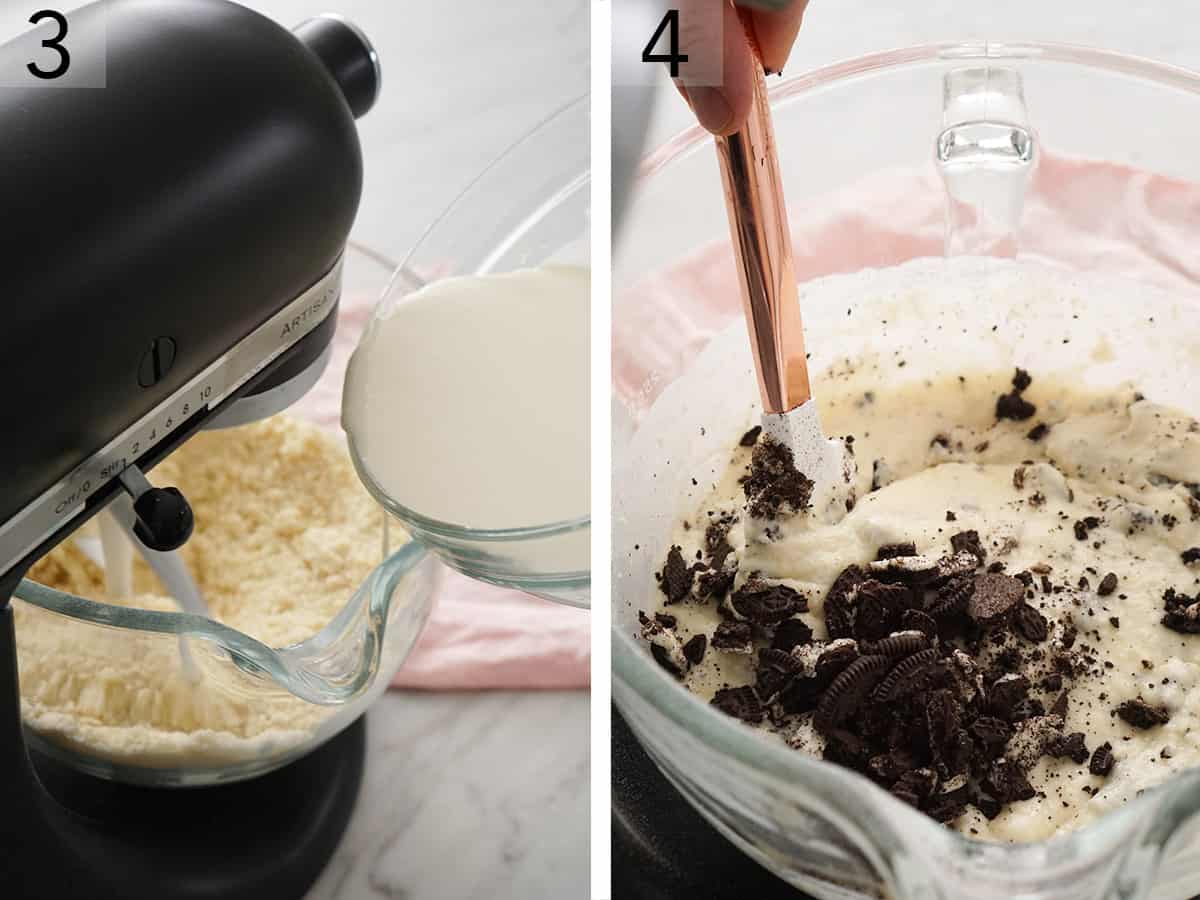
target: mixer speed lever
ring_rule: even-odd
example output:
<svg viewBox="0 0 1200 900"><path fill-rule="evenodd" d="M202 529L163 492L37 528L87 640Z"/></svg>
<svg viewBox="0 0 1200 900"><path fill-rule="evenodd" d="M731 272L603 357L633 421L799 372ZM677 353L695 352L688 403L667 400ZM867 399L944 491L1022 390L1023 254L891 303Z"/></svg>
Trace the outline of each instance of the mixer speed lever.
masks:
<svg viewBox="0 0 1200 900"><path fill-rule="evenodd" d="M175 550L182 546L192 534L194 523L193 511L184 496L176 487L158 488L153 486L137 466L129 466L118 476L122 486L132 499L136 519L133 529L136 536L148 548L162 552Z"/></svg>

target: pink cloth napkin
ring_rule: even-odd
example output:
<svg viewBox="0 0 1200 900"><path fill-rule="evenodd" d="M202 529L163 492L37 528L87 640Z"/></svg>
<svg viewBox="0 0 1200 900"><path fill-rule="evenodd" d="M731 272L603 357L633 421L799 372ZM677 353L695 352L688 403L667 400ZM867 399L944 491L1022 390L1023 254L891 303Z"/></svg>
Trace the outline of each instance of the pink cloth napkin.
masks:
<svg viewBox="0 0 1200 900"><path fill-rule="evenodd" d="M392 686L436 690L514 689L586 689L590 682L590 615L585 611L566 607L519 592L476 582L448 571L426 627L408 659L393 679ZM346 366L378 297L352 293L342 296L330 363L318 383L291 411L340 434L341 398Z"/></svg>
<svg viewBox="0 0 1200 900"><path fill-rule="evenodd" d="M1200 186L1116 164L1042 155L1027 195L1021 227L1019 253L1021 258L1133 278L1168 289L1195 293L1200 285ZM716 333L743 314L732 252L729 241L722 238L646 277L615 302L613 345L614 388L639 412L652 402L662 384L669 383ZM848 187L789 210L797 277L801 282L826 275L899 264L912 258L943 255L945 198L940 179L931 166L918 170L902 169L879 171Z"/></svg>

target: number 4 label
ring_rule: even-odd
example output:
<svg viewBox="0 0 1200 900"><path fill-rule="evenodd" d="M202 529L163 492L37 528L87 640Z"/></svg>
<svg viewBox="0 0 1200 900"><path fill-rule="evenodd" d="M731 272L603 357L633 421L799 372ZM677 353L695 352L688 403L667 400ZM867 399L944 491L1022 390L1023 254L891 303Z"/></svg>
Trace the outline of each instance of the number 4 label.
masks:
<svg viewBox="0 0 1200 900"><path fill-rule="evenodd" d="M643 51L642 62L659 62L668 63L671 77L676 78L680 76L679 65L686 62L689 58L688 54L679 52L679 12L676 8L667 11ZM654 49L661 39L664 32L668 30L669 52L665 54L655 53Z"/></svg>

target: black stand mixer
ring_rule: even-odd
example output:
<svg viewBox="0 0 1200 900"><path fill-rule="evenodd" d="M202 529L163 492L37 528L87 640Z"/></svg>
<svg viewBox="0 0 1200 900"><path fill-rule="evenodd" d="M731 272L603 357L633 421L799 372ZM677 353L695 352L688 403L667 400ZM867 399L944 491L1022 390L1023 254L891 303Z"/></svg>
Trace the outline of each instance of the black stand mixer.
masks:
<svg viewBox="0 0 1200 900"><path fill-rule="evenodd" d="M0 86L0 191L5 207L0 273L0 375L11 387L0 418L0 876L0 898L22 898L299 898L332 855L353 809L362 774L366 734L361 720L306 757L247 783L182 790L137 787L87 776L29 750L22 730L12 597L29 567L124 491L134 499L137 537L155 550L175 549L188 538L192 516L185 497L174 489L153 487L143 475L200 428L249 421L281 410L311 387L327 359L340 294L341 258L362 190L361 154L354 119L372 107L380 86L376 54L360 31L334 16L314 18L292 32L226 0L104 0L68 14L68 49L105 56L104 87ZM0 46L0 69L13 72L27 63Z"/></svg>

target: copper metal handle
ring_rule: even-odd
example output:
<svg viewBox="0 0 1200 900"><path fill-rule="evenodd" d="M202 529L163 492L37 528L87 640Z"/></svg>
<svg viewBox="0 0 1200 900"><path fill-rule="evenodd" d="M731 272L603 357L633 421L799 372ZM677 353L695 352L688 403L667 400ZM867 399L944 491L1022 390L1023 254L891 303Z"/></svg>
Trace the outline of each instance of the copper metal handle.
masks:
<svg viewBox="0 0 1200 900"><path fill-rule="evenodd" d="M716 137L716 142L745 312L758 378L764 412L779 414L794 409L811 398L790 235L764 75L760 64L756 64L752 108L745 128L729 137Z"/></svg>

